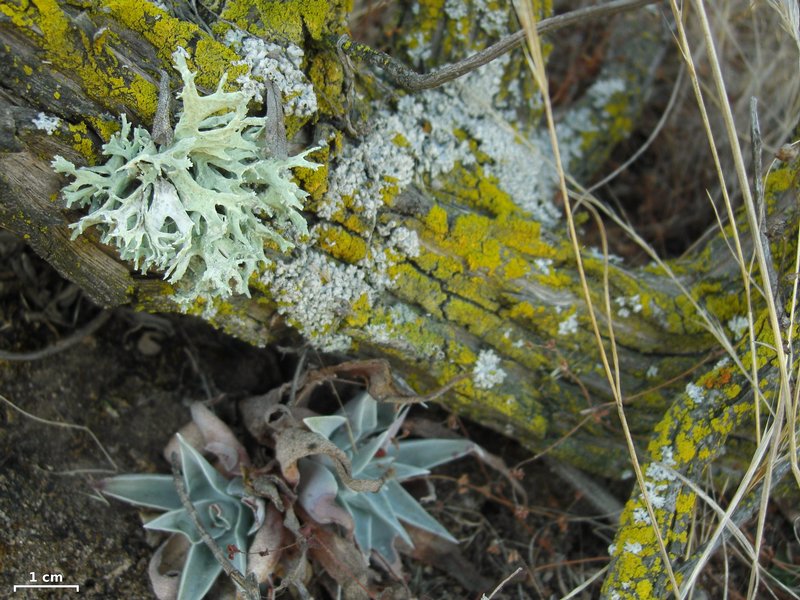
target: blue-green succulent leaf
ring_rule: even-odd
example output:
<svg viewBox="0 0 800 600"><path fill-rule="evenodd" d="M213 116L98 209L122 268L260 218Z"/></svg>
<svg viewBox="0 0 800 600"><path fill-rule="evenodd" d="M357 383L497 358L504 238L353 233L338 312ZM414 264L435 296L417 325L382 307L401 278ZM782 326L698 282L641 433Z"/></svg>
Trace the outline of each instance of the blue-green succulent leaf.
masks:
<svg viewBox="0 0 800 600"><path fill-rule="evenodd" d="M370 541L371 548L385 558L389 564L395 564L398 560L397 554L394 547L394 543L397 537L395 530L387 525L379 519L373 519ZM413 547L409 540L409 545Z"/></svg>
<svg viewBox="0 0 800 600"><path fill-rule="evenodd" d="M368 556L372 547L371 543L372 535L372 527L373 517L368 511L362 510L352 506L347 506L348 510L353 518L355 524L354 533L356 541L363 554Z"/></svg>
<svg viewBox="0 0 800 600"><path fill-rule="evenodd" d="M105 479L100 482L99 489L104 494L140 506L162 510L173 510L181 507L181 503L174 486L173 477L166 475L142 474L128 474Z"/></svg>
<svg viewBox="0 0 800 600"><path fill-rule="evenodd" d="M346 404L342 411L349 422L350 427L350 433L345 429L336 433L332 440L338 446L344 449L349 445L349 436L351 431L353 438L357 441L375 431L378 425L377 418L377 402L365 392L364 392ZM341 441L342 445L338 442Z"/></svg>
<svg viewBox="0 0 800 600"><path fill-rule="evenodd" d="M201 542L200 536L186 511L182 508L167 512L148 522L143 526L148 529L173 533L180 533L186 536L193 545Z"/></svg>
<svg viewBox="0 0 800 600"><path fill-rule="evenodd" d="M373 461L365 467L361 474L362 478L377 479L383 478L394 479L401 481L426 476L430 474L430 470L421 468L415 466L399 463L392 457L384 457Z"/></svg>
<svg viewBox="0 0 800 600"><path fill-rule="evenodd" d="M229 497L226 493L228 482L216 469L203 458L201 454L185 441L181 434L175 434L180 444L182 470L189 498L193 501L201 499L215 498L224 499Z"/></svg>
<svg viewBox="0 0 800 600"><path fill-rule="evenodd" d="M242 477L235 477L227 482L227 485L225 490L227 494L233 497L242 498L245 494L244 481Z"/></svg>
<svg viewBox="0 0 800 600"><path fill-rule="evenodd" d="M385 443L382 449L387 449L389 445L395 438L400 431L400 430L410 409L410 406L406 406L399 411L392 413L394 416L394 420L389 423L386 427L381 426L381 430L386 430L387 434Z"/></svg>
<svg viewBox="0 0 800 600"><path fill-rule="evenodd" d="M201 522L207 533L214 539L221 539L227 536L233 537L234 528L239 524L240 514L246 507L231 497L228 502L222 503L215 500L203 500L192 503ZM170 532L183 533L193 544L201 541L200 535L188 513L183 508L178 510L170 511L152 520L145 525L146 528Z"/></svg>
<svg viewBox="0 0 800 600"><path fill-rule="evenodd" d="M216 579L222 571L222 567L213 555L210 549L203 542L190 546L182 571L177 600L200 600L207 594Z"/></svg>
<svg viewBox="0 0 800 600"><path fill-rule="evenodd" d="M382 524L394 531L394 535L402 537L405 542L412 546L411 540L403 526L396 517L391 505L382 491L378 493L358 493L349 500L349 504L354 507L370 513L373 518L373 533Z"/></svg>
<svg viewBox="0 0 800 600"><path fill-rule="evenodd" d="M387 447L386 451L387 455L394 457L398 463L414 466L425 469L429 469L462 457L474 451L477 447L475 443L467 440L459 439L422 439L405 441Z"/></svg>
<svg viewBox="0 0 800 600"><path fill-rule="evenodd" d="M377 403L377 425L379 429L387 429L399 420L403 420L410 407L411 406L406 406L398 410L396 404L385 402Z"/></svg>
<svg viewBox="0 0 800 600"><path fill-rule="evenodd" d="M383 487L373 493L353 490L344 485L336 475L325 466L325 457L303 460L311 465L301 469L300 503L307 507L319 502L318 497L332 498L334 494L337 502L352 517L355 539L365 556L376 551L393 565L398 559L394 544L399 536L407 545L413 546L411 538L405 528L404 523L424 530L452 542L457 540L441 525L398 482L430 474L428 469L472 453L480 452L480 447L467 440L418 440L395 442L409 407L399 410L388 404L380 404L366 393L362 393L340 410L336 417L313 417L304 421L312 431L328 438L350 458L353 477L384 481Z"/></svg>
<svg viewBox="0 0 800 600"><path fill-rule="evenodd" d="M395 480L389 480L384 485L384 493L391 507L393 513L401 520L414 526L427 531L452 542L458 541L435 519Z"/></svg>
<svg viewBox="0 0 800 600"><path fill-rule="evenodd" d="M362 471L373 459L378 451L382 449L386 444L386 442L389 438L390 430L386 430L379 435L373 437L364 445L358 448L351 460L352 473L354 477L359 477Z"/></svg>
<svg viewBox="0 0 800 600"><path fill-rule="evenodd" d="M345 423L347 422L347 418L341 415L327 415L325 416L316 416L303 419L304 424L312 431L330 440L331 434Z"/></svg>
<svg viewBox="0 0 800 600"><path fill-rule="evenodd" d="M244 505L238 516L239 520L234 531L232 536L227 536L220 540L220 546L224 551L230 543L234 544L241 552L236 552L233 556L232 562L241 573L246 573L247 555L246 553L249 548L248 540L253 532L250 531L253 520L253 515L251 510Z"/></svg>

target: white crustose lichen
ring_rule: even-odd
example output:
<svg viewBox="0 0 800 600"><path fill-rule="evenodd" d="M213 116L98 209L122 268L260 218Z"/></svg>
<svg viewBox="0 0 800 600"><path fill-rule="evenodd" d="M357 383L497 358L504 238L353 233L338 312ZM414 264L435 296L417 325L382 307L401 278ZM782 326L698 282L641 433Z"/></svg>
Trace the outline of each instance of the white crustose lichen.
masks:
<svg viewBox="0 0 800 600"><path fill-rule="evenodd" d="M317 112L317 98L312 85L301 68L304 56L303 48L291 43L284 47L272 42L250 36L237 29L231 29L226 34L224 42L242 55L242 60L233 64L246 64L250 70L249 74L239 77L237 81L245 91L252 91L255 101L263 102L265 91L264 81L269 80L275 83L285 99L284 109L287 116L309 117Z"/></svg>

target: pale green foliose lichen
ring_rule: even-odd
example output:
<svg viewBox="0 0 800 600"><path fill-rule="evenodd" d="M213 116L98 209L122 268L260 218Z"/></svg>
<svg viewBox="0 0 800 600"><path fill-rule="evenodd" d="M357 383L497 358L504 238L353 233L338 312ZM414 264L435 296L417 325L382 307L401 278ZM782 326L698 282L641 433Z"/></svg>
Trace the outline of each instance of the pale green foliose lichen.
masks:
<svg viewBox="0 0 800 600"><path fill-rule="evenodd" d="M185 51L179 49L172 57L185 85L179 97L184 105L170 143L158 145L146 129L133 127L121 116L122 128L102 148L108 159L102 166L80 168L58 155L53 162L54 169L76 179L62 190L68 206L88 207L88 214L72 225L76 236L92 226L98 226L102 242L116 246L122 259L129 260L144 273L150 269L162 270L165 278L177 288L175 300L187 304L199 298L225 298L233 294L249 295L248 280L261 266L271 263L265 254L265 244L286 253L308 230L301 211L306 193L292 181L289 169L296 167L317 168L321 166L304 158L313 148L292 157L271 156L265 145L266 117L248 117L248 103L253 95L245 91L224 92L225 75L214 93L200 97L194 83L195 74L187 68Z"/></svg>

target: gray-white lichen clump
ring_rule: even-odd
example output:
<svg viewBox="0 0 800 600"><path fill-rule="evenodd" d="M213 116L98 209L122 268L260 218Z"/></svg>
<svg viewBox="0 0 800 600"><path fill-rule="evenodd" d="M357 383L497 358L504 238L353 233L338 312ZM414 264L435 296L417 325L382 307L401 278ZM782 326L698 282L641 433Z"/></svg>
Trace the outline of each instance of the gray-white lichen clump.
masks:
<svg viewBox="0 0 800 600"><path fill-rule="evenodd" d="M224 42L242 56L242 60L233 64L245 64L249 69L249 73L238 78L237 82L246 90L252 90L255 100L262 103L264 92L264 81L268 79L273 81L284 97L284 109L287 116L309 117L317 112L317 99L313 86L302 69L304 53L301 47L290 43L284 46L255 37L246 35L243 31L232 27L225 35Z"/></svg>
<svg viewBox="0 0 800 600"><path fill-rule="evenodd" d="M500 357L491 350L482 350L479 354L473 370L473 379L475 387L486 390L493 388L496 385L502 384L505 379L507 374L500 366Z"/></svg>
<svg viewBox="0 0 800 600"><path fill-rule="evenodd" d="M58 155L53 162L54 169L76 179L62 190L68 206L88 207L88 214L72 225L76 236L90 227L97 226L103 243L115 245L123 259L133 261L135 269L163 271L165 279L176 286L176 300L186 304L198 299L224 298L234 294L249 295L248 280L263 265L271 263L264 252L266 243L286 253L308 230L301 211L306 193L291 180L290 167L317 168L321 166L304 158L314 147L292 157L271 156L264 143L267 118L247 116L252 91L225 92L226 75L222 77L214 93L200 97L194 83L195 74L187 68L185 51L180 49L172 55L185 86L178 96L184 104L170 144L158 145L145 128L133 128L122 115L122 127L102 149L108 160L101 166L79 168Z"/></svg>

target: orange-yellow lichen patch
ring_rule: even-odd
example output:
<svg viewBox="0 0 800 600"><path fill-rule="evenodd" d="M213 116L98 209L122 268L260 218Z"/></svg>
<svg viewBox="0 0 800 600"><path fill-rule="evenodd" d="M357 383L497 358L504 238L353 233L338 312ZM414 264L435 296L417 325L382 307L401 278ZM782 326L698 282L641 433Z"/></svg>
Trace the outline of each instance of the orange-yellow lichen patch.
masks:
<svg viewBox="0 0 800 600"><path fill-rule="evenodd" d="M701 378L700 383L708 389L718 389L728 385L731 381L733 377L733 368L727 366L718 369Z"/></svg>
<svg viewBox="0 0 800 600"><path fill-rule="evenodd" d="M420 248L419 255L413 258L413 262L422 270L430 274L439 281L445 282L455 275L464 272L464 267L461 261L457 258L431 251L423 244Z"/></svg>
<svg viewBox="0 0 800 600"><path fill-rule="evenodd" d="M556 253L553 247L541 239L541 224L531 219L514 216L506 216L498 219L496 225L498 233L506 246L528 256L536 258L554 258Z"/></svg>
<svg viewBox="0 0 800 600"><path fill-rule="evenodd" d="M318 107L321 114L335 116L342 115L345 111L345 96L343 92L344 72L341 62L333 52L323 52L312 57L308 73L308 77L312 84L318 100Z"/></svg>
<svg viewBox="0 0 800 600"><path fill-rule="evenodd" d="M501 245L498 239L494 237L492 229L492 220L479 215L470 214L460 216L455 220L449 238L444 242L444 246L460 254L466 261L469 269L476 270L483 270L491 275L502 265Z"/></svg>
<svg viewBox="0 0 800 600"><path fill-rule="evenodd" d="M91 125L93 130L97 132L104 142L108 142L113 134L118 132L121 127L119 120L115 119L106 119L90 116L87 119Z"/></svg>
<svg viewBox="0 0 800 600"><path fill-rule="evenodd" d="M89 96L114 112L120 112L126 107L143 115L152 115L155 109L156 90L154 85L120 65L116 55L107 43L95 48L89 34L75 25L56 0L40 0L34 3L24 3L17 5L10 3L0 3L0 13L43 50L42 59L48 61L56 69L74 74ZM103 38L107 41L114 37L110 34Z"/></svg>
<svg viewBox="0 0 800 600"><path fill-rule="evenodd" d="M478 336L484 336L491 332L499 329L503 324L501 319L497 315L483 309L474 303L463 300L459 298L452 298L444 305L444 313L447 319L462 326L471 333Z"/></svg>
<svg viewBox="0 0 800 600"><path fill-rule="evenodd" d="M447 213L440 205L434 205L424 219L424 223L428 231L429 231L439 238L443 238L449 233L448 217Z"/></svg>
<svg viewBox="0 0 800 600"><path fill-rule="evenodd" d="M442 307L447 299L447 295L443 292L439 283L423 275L408 263L393 264L388 269L388 275L394 279L393 292L399 297L411 303L417 304L436 318L443 318Z"/></svg>
<svg viewBox="0 0 800 600"><path fill-rule="evenodd" d="M323 166L318 168L312 168L298 167L293 170L295 177L301 185L301 186L309 195L309 199L305 202L314 201L319 201L328 190L328 171L329 147L326 146L318 150L307 155L307 159Z"/></svg>
<svg viewBox="0 0 800 600"><path fill-rule="evenodd" d="M363 328L370 320L370 311L372 307L372 304L366 294L362 294L356 301L351 304L349 313L345 319L346 326L357 328Z"/></svg>
<svg viewBox="0 0 800 600"><path fill-rule="evenodd" d="M503 266L503 275L508 280L516 279L524 277L529 272L530 268L525 260L518 257L513 257Z"/></svg>
<svg viewBox="0 0 800 600"><path fill-rule="evenodd" d="M95 164L96 158L93 141L89 136L88 129L86 122L82 121L74 124L68 124L68 128L71 133L71 137L70 141L73 148L86 158L89 164Z"/></svg>
<svg viewBox="0 0 800 600"><path fill-rule="evenodd" d="M328 225L317 228L318 242L320 247L333 257L348 263L353 264L363 259L367 256L367 245L366 240L343 229L335 226Z"/></svg>
<svg viewBox="0 0 800 600"><path fill-rule="evenodd" d="M496 300L495 293L491 286L487 285L485 278L459 274L455 274L443 281L444 288L449 292L460 297L471 301L483 308L495 312L499 309L499 305Z"/></svg>
<svg viewBox="0 0 800 600"><path fill-rule="evenodd" d="M513 319L527 321L532 323L543 311L545 307L534 307L529 301L523 301L515 304L509 311L509 316Z"/></svg>
<svg viewBox="0 0 800 600"><path fill-rule="evenodd" d="M272 39L277 38L301 45L307 31L314 40L320 40L326 29L338 24L337 22L343 15L343 2L332 2L328 0L232 0L226 3L221 18L232 22L255 35L265 36Z"/></svg>

